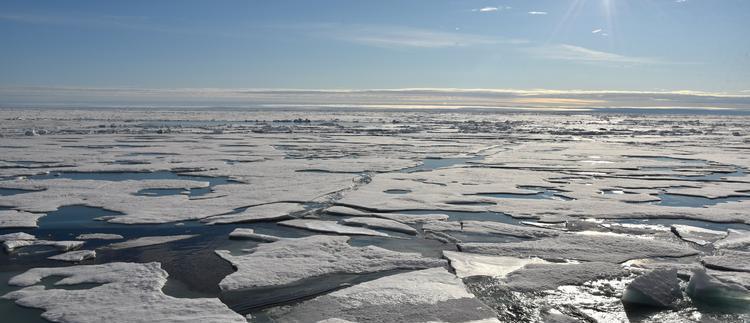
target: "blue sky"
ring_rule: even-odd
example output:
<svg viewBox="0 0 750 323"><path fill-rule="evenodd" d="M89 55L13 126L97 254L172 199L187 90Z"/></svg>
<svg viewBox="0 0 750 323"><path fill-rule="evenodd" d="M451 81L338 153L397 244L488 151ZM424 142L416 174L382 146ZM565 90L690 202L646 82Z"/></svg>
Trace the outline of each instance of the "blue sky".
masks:
<svg viewBox="0 0 750 323"><path fill-rule="evenodd" d="M529 89L659 92L688 91L750 96L750 0L606 0L356 1L248 1L138 1L18 1L0 0L0 86L5 95L17 95L13 102L24 100L18 89L67 89L107 89L111 91L126 89L392 89L402 88Z"/></svg>

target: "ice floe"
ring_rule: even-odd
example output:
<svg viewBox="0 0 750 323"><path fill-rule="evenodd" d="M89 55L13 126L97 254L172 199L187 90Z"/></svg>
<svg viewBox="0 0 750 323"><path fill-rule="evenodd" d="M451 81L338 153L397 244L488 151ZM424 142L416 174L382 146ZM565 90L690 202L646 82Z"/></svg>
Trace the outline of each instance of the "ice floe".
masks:
<svg viewBox="0 0 750 323"><path fill-rule="evenodd" d="M123 239L125 238L121 235L117 234L97 233L89 233L85 234L81 234L76 237L77 240L118 240Z"/></svg>
<svg viewBox="0 0 750 323"><path fill-rule="evenodd" d="M32 246L48 246L53 247L61 251L67 251L76 249L81 247L85 243L81 241L61 241L39 240L7 240L3 242L3 246L6 252L10 253L19 248L27 247Z"/></svg>
<svg viewBox="0 0 750 323"><path fill-rule="evenodd" d="M726 237L722 239L715 242L713 247L720 248L739 248L750 245L750 231L742 230L728 229L728 233Z"/></svg>
<svg viewBox="0 0 750 323"><path fill-rule="evenodd" d="M509 273L524 267L526 264L543 264L548 262L539 258L522 258L495 256L489 256L469 253L450 251L443 251L444 257L448 259L451 267L455 270L457 276L463 278L473 276L488 276L498 278L503 278Z"/></svg>
<svg viewBox="0 0 750 323"><path fill-rule="evenodd" d="M36 236L27 233L21 232L15 232L17 233L12 233L0 235L0 241L25 240L36 240Z"/></svg>
<svg viewBox="0 0 750 323"><path fill-rule="evenodd" d="M295 219L293 220L289 220L278 222L281 225L319 232L352 235L360 235L377 236L388 237L388 234L366 228L354 227L340 224L335 221L308 219Z"/></svg>
<svg viewBox="0 0 750 323"><path fill-rule="evenodd" d="M160 268L160 263L112 263L97 265L50 268L34 268L12 278L8 284L28 287L6 294L2 298L14 300L20 306L43 309L42 317L54 322L75 323L120 322L238 322L246 322L245 318L231 310L217 299L207 298L194 299L170 297L161 291L167 281L168 273ZM44 277L63 276L55 285L72 285L88 283L101 285L87 289L71 290L54 288L48 289L39 284Z"/></svg>
<svg viewBox="0 0 750 323"><path fill-rule="evenodd" d="M77 250L75 251L71 251L61 254L49 257L48 259L64 261L71 262L79 262L85 260L92 259L96 257L96 251L92 250Z"/></svg>
<svg viewBox="0 0 750 323"><path fill-rule="evenodd" d="M340 221L342 224L354 226L361 226L369 228L377 229L381 229L405 233L408 234L415 235L417 234L417 230L406 224L396 221L387 219L368 217L355 217L351 218L347 218Z"/></svg>
<svg viewBox="0 0 750 323"><path fill-rule="evenodd" d="M636 238L618 235L591 235L566 234L556 237L527 241L504 243L460 243L460 251L493 255L521 257L537 257L550 260L564 260L569 259L589 261L602 261L620 263L628 260L652 257L680 257L694 255L699 252L689 247L665 241Z"/></svg>
<svg viewBox="0 0 750 323"><path fill-rule="evenodd" d="M39 218L44 216L44 214L25 212L14 210L0 210L0 228L34 228L38 226L37 221Z"/></svg>
<svg viewBox="0 0 750 323"><path fill-rule="evenodd" d="M515 225L500 222L482 221L462 221L458 222L434 222L423 224L423 230L427 231L442 232L461 232L479 234L486 234L503 235L524 238L533 238L557 236L561 232L553 230Z"/></svg>
<svg viewBox="0 0 750 323"><path fill-rule="evenodd" d="M671 226L672 233L673 232L681 238L686 241L692 242L702 246L707 245L727 236L727 232L707 229L693 226L685 225L675 224Z"/></svg>
<svg viewBox="0 0 750 323"><path fill-rule="evenodd" d="M259 245L251 254L235 256L228 251L216 250L217 254L231 263L238 271L223 278L220 284L221 289L225 291L290 284L303 279L337 273L365 273L396 269L417 269L442 266L446 264L445 260L424 257L418 254L396 252L373 246L361 247L354 247L348 244L349 237L341 236L325 236L318 235L303 238L287 239Z"/></svg>
<svg viewBox="0 0 750 323"><path fill-rule="evenodd" d="M237 228L230 233L229 236L231 239L244 240L251 240L263 242L274 242L283 239L275 236L255 233L254 229L246 228Z"/></svg>
<svg viewBox="0 0 750 323"><path fill-rule="evenodd" d="M404 223L421 223L435 221L443 221L448 220L449 216L445 214L441 214L437 213L433 214L414 214L392 213L385 213L367 212L343 206L333 206L326 209L326 212L331 214L348 216L369 217L374 217L388 219Z"/></svg>
<svg viewBox="0 0 750 323"><path fill-rule="evenodd" d="M167 243L180 240L188 239L198 236L196 235L173 235L169 236L155 236L141 237L121 242L113 243L107 246L106 248L111 249L121 249L134 248L155 245Z"/></svg>
<svg viewBox="0 0 750 323"><path fill-rule="evenodd" d="M719 250L714 256L705 256L701 257L701 261L706 267L721 270L750 272L750 252L746 252L733 250Z"/></svg>
<svg viewBox="0 0 750 323"><path fill-rule="evenodd" d="M302 204L294 203L273 203L271 204L267 204L249 207L242 211L210 217L203 220L205 222L209 224L241 223L248 222L273 221L292 218L290 214L306 210Z"/></svg>
<svg viewBox="0 0 750 323"><path fill-rule="evenodd" d="M479 322L485 323L499 322L494 311L475 298L475 296L467 291L462 281L441 267L388 276L346 288L312 299L291 307L269 311L272 317L282 321L315 322Z"/></svg>
<svg viewBox="0 0 750 323"><path fill-rule="evenodd" d="M544 290L553 290L560 286L580 285L586 282L602 279L610 279L623 276L624 272L620 265L604 262L587 262L578 264L566 264L536 263L528 264L506 275L503 280L511 290L525 292L532 292Z"/></svg>

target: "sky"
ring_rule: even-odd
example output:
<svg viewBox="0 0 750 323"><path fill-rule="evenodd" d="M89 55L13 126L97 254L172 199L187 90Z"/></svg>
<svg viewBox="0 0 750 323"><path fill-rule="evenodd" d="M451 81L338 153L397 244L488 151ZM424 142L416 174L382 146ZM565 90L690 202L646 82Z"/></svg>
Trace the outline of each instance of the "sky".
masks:
<svg viewBox="0 0 750 323"><path fill-rule="evenodd" d="M294 103L340 101L356 92L356 102L384 103L438 103L452 100L457 92L467 99L462 104L495 104L606 105L613 93L629 93L623 104L719 106L728 98L732 107L750 104L750 0L484 0L464 1L420 0L338 1L166 0L90 1L0 0L0 105L103 103L138 103L209 104L256 102L274 103L295 95ZM664 104L661 96L686 98ZM531 96L542 96L530 102L518 99ZM436 98L424 99L425 89ZM514 99L493 101L497 97Z"/></svg>

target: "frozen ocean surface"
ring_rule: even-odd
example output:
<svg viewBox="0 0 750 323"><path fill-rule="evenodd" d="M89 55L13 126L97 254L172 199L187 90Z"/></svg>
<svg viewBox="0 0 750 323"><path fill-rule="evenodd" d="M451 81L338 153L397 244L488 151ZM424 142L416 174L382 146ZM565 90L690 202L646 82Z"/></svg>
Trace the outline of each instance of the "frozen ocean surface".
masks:
<svg viewBox="0 0 750 323"><path fill-rule="evenodd" d="M214 322L339 321L547 322L553 320L591 322L742 322L750 320L750 279L746 257L750 252L750 118L747 114L673 110L668 114L610 109L571 113L529 113L477 110L460 111L197 109L178 114L170 110L0 109L0 241L6 250L0 254L0 314L12 322L93 322L98 321L129 322L134 318L106 310L107 300L140 309L139 298L151 298L160 305L144 313L170 322L181 314Z"/></svg>

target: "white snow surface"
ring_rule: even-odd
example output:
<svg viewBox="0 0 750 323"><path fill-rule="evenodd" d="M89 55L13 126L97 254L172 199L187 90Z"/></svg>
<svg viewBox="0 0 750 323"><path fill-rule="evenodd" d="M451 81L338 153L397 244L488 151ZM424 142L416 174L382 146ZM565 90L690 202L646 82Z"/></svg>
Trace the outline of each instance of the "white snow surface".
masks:
<svg viewBox="0 0 750 323"><path fill-rule="evenodd" d="M216 250L217 254L232 264L238 271L225 277L220 283L221 289L225 291L291 284L302 279L338 273L365 273L396 269L417 269L443 266L447 263L441 259L427 258L415 253L401 253L373 246L353 247L347 243L350 238L345 236L330 236L316 235L302 238L286 239L259 245L251 254L235 256L228 251Z"/></svg>
<svg viewBox="0 0 750 323"><path fill-rule="evenodd" d="M50 268L34 268L12 278L8 284L19 286L31 286L5 294L2 298L14 300L18 305L42 309L44 318L51 321L63 323L138 322L213 322L217 323L232 322L246 322L245 318L231 310L217 299L209 298L176 298L163 294L162 289L167 281L167 272L160 268L160 263L112 263L97 265ZM56 285L72 285L86 283L102 284L88 289L73 290L57 289L46 289L39 284L42 279L51 276L64 276Z"/></svg>

